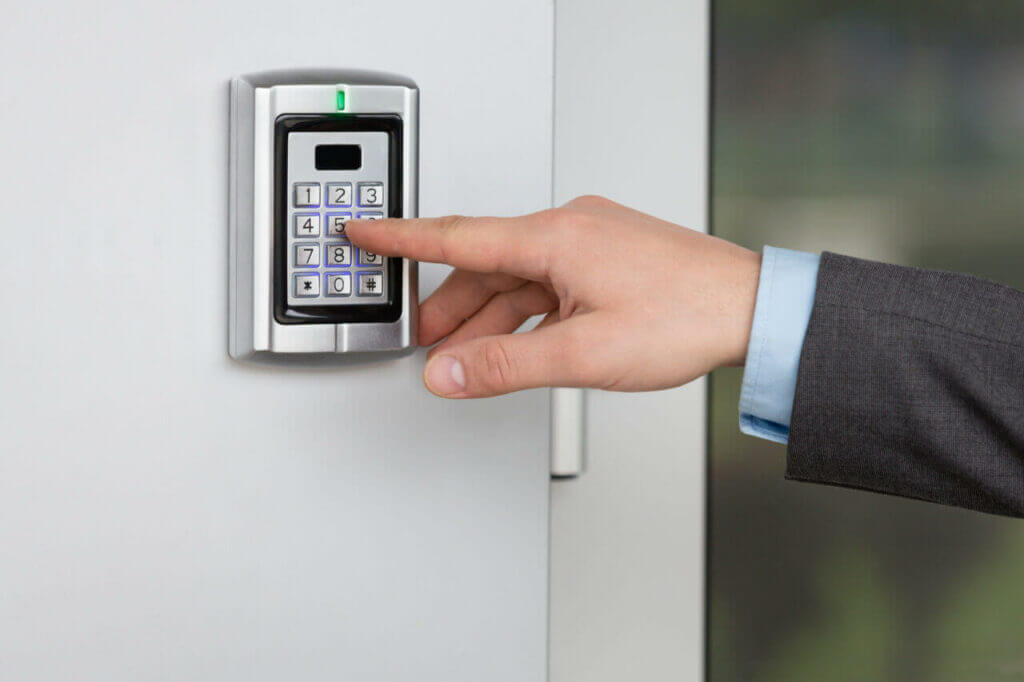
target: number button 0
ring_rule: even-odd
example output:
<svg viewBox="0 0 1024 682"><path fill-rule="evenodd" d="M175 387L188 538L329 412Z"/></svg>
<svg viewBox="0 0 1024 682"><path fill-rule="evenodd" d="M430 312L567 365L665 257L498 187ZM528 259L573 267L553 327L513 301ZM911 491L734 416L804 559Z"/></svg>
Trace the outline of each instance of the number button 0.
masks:
<svg viewBox="0 0 1024 682"><path fill-rule="evenodd" d="M351 183L330 183L326 185L327 197L327 205L343 207L351 206L352 200L352 187Z"/></svg>
<svg viewBox="0 0 1024 682"><path fill-rule="evenodd" d="M351 275L348 273L336 273L332 274L328 274L326 278L327 286L326 294L329 296L349 296L351 293Z"/></svg>
<svg viewBox="0 0 1024 682"><path fill-rule="evenodd" d="M369 207L383 206L383 183L359 183L359 202L360 206Z"/></svg>
<svg viewBox="0 0 1024 682"><path fill-rule="evenodd" d="M320 235L321 221L319 214L296 214L294 217L294 233L296 237L317 237Z"/></svg>
<svg viewBox="0 0 1024 682"><path fill-rule="evenodd" d="M318 267L320 263L319 250L318 244L313 243L311 244L296 244L294 248L294 266L298 268L313 267Z"/></svg>
<svg viewBox="0 0 1024 682"><path fill-rule="evenodd" d="M350 266L352 261L351 258L351 251L352 247L348 244L328 244L325 248L325 262L327 266Z"/></svg>
<svg viewBox="0 0 1024 682"><path fill-rule="evenodd" d="M346 222L351 219L351 213L336 213L334 214L327 214L327 233L329 236L342 237L346 237Z"/></svg>
<svg viewBox="0 0 1024 682"><path fill-rule="evenodd" d="M320 205L321 199L321 189L319 183L296 183L294 187L294 194L293 199L295 207L316 207Z"/></svg>

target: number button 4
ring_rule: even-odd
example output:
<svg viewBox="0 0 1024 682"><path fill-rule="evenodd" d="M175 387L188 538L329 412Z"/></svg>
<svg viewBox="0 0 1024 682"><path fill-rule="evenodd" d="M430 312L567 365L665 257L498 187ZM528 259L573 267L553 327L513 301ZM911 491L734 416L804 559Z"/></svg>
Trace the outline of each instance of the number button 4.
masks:
<svg viewBox="0 0 1024 682"><path fill-rule="evenodd" d="M297 237L319 237L321 228L321 219L319 214L296 214L294 217L294 235Z"/></svg>

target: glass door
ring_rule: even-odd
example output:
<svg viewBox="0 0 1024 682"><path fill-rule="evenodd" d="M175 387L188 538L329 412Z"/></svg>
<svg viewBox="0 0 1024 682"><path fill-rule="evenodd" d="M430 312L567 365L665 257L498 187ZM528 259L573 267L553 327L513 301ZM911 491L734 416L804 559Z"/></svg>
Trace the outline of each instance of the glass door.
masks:
<svg viewBox="0 0 1024 682"><path fill-rule="evenodd" d="M765 244L810 251L828 250L888 262L966 272L1024 289L1024 3L1001 0L840 0L823 4L799 0L713 0L713 232L757 250ZM709 679L715 682L822 682L826 681L983 682L1024 677L1024 523L873 494L784 481L784 447L738 434L737 409L742 369L724 369L712 375L710 428Z"/></svg>

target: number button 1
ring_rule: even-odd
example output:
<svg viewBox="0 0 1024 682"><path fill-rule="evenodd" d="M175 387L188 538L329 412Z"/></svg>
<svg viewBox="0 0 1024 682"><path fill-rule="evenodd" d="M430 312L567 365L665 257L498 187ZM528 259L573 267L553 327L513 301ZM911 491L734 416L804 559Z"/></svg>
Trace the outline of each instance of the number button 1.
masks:
<svg viewBox="0 0 1024 682"><path fill-rule="evenodd" d="M343 207L351 206L352 200L352 187L351 183L330 183L326 185L327 197L327 205Z"/></svg>
<svg viewBox="0 0 1024 682"><path fill-rule="evenodd" d="M359 205L366 207L375 207L383 205L383 183L359 183Z"/></svg>
<svg viewBox="0 0 1024 682"><path fill-rule="evenodd" d="M321 188L319 183L296 183L294 186L294 194L293 199L295 207L316 207L320 205L321 199Z"/></svg>

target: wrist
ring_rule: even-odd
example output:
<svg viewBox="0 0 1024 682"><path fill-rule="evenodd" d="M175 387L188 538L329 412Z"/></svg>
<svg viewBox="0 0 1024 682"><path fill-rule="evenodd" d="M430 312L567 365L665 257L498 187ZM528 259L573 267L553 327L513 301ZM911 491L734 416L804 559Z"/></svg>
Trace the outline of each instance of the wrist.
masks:
<svg viewBox="0 0 1024 682"><path fill-rule="evenodd" d="M725 337L729 340L726 346L726 356L721 366L741 366L745 363L754 319L762 261L762 254L746 249L741 249L733 265L729 300L725 302L726 310L730 311L729 320L729 328Z"/></svg>

